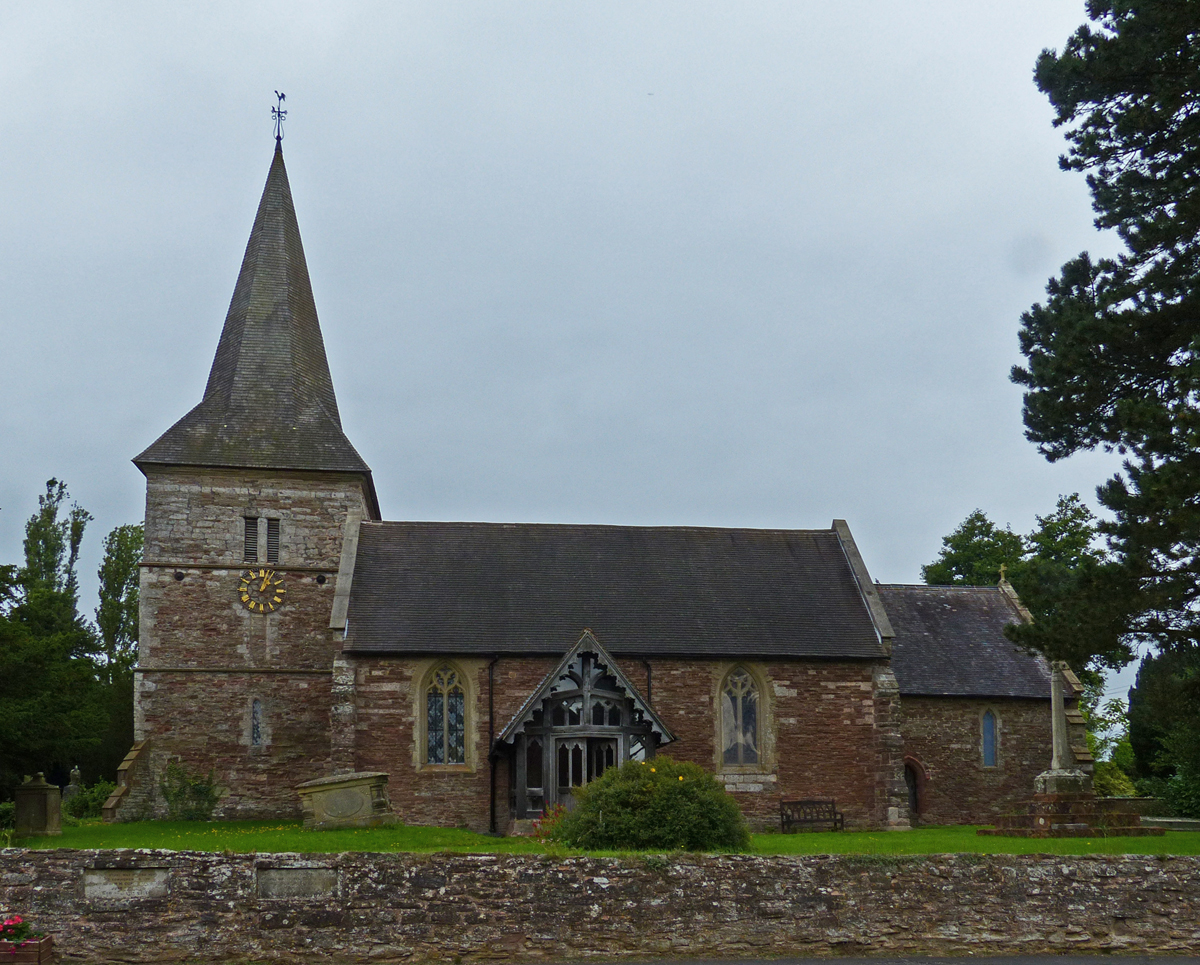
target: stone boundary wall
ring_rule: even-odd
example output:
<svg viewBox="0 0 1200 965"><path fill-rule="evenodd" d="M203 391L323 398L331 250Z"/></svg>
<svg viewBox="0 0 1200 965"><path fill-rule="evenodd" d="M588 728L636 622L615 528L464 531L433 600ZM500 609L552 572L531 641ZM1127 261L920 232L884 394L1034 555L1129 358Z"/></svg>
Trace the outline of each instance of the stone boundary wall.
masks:
<svg viewBox="0 0 1200 965"><path fill-rule="evenodd" d="M244 855L161 851L34 851L0 850L0 909L21 913L54 936L64 962L342 962L606 960L670 957L747 958L824 955L987 955L1073 951L1194 954L1200 950L1200 859L1191 857L1003 855L879 856L656 856L617 858L435 854Z"/></svg>

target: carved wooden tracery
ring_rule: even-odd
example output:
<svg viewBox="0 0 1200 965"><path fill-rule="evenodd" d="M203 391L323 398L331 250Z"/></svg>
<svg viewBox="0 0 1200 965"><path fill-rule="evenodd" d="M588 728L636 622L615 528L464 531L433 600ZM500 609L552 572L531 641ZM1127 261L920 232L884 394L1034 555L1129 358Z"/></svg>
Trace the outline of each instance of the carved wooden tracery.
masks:
<svg viewBox="0 0 1200 965"><path fill-rule="evenodd" d="M606 770L627 760L643 760L653 756L656 743L650 722L600 656L580 650L550 686L513 740L513 803L517 818L535 816L559 803L571 806L573 789L596 779Z"/></svg>

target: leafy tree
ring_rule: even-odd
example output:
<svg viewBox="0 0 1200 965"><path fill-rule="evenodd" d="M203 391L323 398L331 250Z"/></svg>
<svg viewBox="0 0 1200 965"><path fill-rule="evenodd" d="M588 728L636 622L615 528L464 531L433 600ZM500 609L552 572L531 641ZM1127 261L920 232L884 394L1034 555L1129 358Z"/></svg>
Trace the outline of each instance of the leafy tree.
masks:
<svg viewBox="0 0 1200 965"><path fill-rule="evenodd" d="M977 586L994 585L1000 578L1002 565L1011 573L1023 563L1027 550L1024 538L1007 527L1000 529L980 509L976 509L951 533L942 540L943 545L937 560L921 568L922 579L929 585L960 585Z"/></svg>
<svg viewBox="0 0 1200 965"><path fill-rule="evenodd" d="M65 483L52 478L46 484L46 492L40 496L38 509L25 524L24 564L15 570L15 584L8 615L38 634L69 633L74 635L81 653L87 653L91 642L90 629L78 613L78 586L76 566L85 529L92 518L78 503L65 508L69 495Z"/></svg>
<svg viewBox="0 0 1200 965"><path fill-rule="evenodd" d="M1065 129L1070 148L1060 162L1064 169L1086 172L1098 228L1116 230L1125 248L1117 258L1093 261L1086 252L1066 264L1048 286L1046 301L1023 314L1020 341L1027 365L1013 368L1012 379L1025 387L1024 416L1027 435L1052 462L1082 450L1101 448L1126 455L1122 470L1097 490L1114 518L1099 525L1113 552L1112 561L1092 572L1087 598L1107 608L1119 631L1164 648L1190 648L1200 642L1200 234L1200 113L1195 109L1200 83L1200 4L1175 0L1088 0L1089 21L1072 35L1062 52L1042 51L1034 78L1056 111L1055 125ZM1115 656L1111 636L1101 643Z"/></svg>
<svg viewBox="0 0 1200 965"><path fill-rule="evenodd" d="M139 581L144 539L143 527L141 523L118 526L109 533L104 542L104 557L98 572L99 580L99 605L96 611L96 623L99 631L102 654L111 679L113 673L131 668L136 660L136 649L138 641Z"/></svg>
<svg viewBox="0 0 1200 965"><path fill-rule="evenodd" d="M39 498L38 509L26 523L23 565L3 570L5 608L0 613L0 781L8 785L30 772L64 769L96 752L111 725L112 689L103 687L95 660L96 634L89 622L78 613L77 559L90 515L70 500L66 485L52 478Z"/></svg>
<svg viewBox="0 0 1200 965"><path fill-rule="evenodd" d="M1121 636L1123 610L1101 591L1107 588L1104 577L1111 564L1097 541L1098 521L1076 493L1059 497L1054 512L1037 518L1034 530L1025 536L995 525L982 510L974 510L944 541L938 559L922 568L922 578L930 585L993 585L999 581L1002 564L1008 580L1034 617L1033 624L1010 627L1007 632L1015 641L1054 660L1066 660L1082 674L1099 667L1124 665L1131 657L1128 641Z"/></svg>

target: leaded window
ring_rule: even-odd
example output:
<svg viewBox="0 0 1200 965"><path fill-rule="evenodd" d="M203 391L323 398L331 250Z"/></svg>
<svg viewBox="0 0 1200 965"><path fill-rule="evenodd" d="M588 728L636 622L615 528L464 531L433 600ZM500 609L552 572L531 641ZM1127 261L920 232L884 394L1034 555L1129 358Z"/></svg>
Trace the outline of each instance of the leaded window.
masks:
<svg viewBox="0 0 1200 965"><path fill-rule="evenodd" d="M465 692L457 671L447 665L436 670L426 690L426 764L465 764Z"/></svg>
<svg viewBox="0 0 1200 965"><path fill-rule="evenodd" d="M253 699L251 708L250 744L255 747L262 746L263 742L263 721L262 704L259 699Z"/></svg>
<svg viewBox="0 0 1200 965"><path fill-rule="evenodd" d="M984 713L982 720L982 753L983 767L995 767L997 763L997 722L994 713L989 710Z"/></svg>
<svg viewBox="0 0 1200 965"><path fill-rule="evenodd" d="M723 763L727 765L745 765L758 764L760 760L759 719L759 691L754 679L745 669L735 668L725 679L721 695L721 715Z"/></svg>

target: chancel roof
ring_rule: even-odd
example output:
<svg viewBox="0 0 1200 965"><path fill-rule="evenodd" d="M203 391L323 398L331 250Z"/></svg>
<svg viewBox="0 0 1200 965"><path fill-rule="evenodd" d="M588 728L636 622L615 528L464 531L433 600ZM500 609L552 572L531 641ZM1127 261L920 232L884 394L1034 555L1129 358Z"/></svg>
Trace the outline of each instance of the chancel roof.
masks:
<svg viewBox="0 0 1200 965"><path fill-rule="evenodd" d="M202 401L133 461L141 467L148 464L333 471L369 474L367 465L343 433L281 149L277 146L260 202Z"/></svg>
<svg viewBox="0 0 1200 965"><path fill-rule="evenodd" d="M771 530L581 525L414 522L362 522L350 593L345 649L356 652L401 653L562 654L562 643L589 626L613 654L806 657L870 659L887 653L836 530Z"/></svg>
<svg viewBox="0 0 1200 965"><path fill-rule="evenodd" d="M902 695L922 695L1050 698L1050 671L1044 659L1023 651L1004 636L1004 627L1024 619L1013 598L1000 587L976 587L905 585L880 585L876 586L894 630L892 666Z"/></svg>

